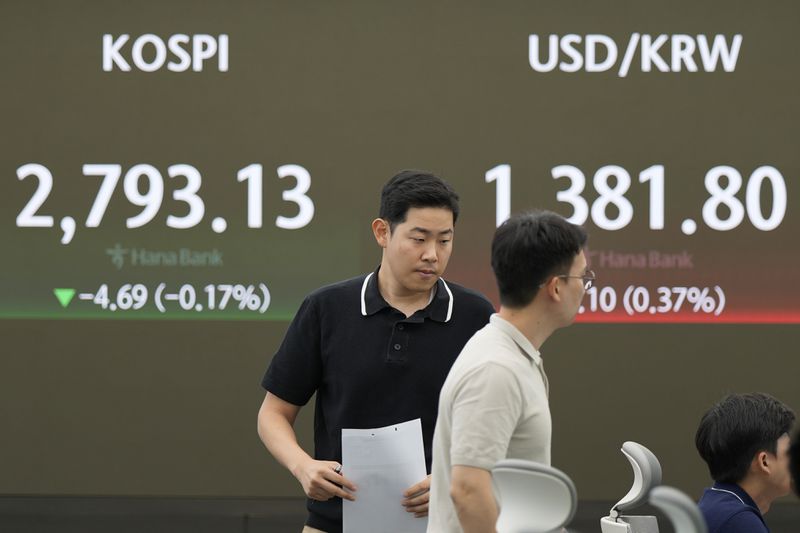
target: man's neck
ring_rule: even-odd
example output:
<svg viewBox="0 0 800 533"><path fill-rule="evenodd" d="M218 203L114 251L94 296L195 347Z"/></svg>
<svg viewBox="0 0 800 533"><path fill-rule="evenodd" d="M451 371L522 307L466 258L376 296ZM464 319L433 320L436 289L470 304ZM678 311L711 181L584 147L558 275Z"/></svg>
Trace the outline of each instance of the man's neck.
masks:
<svg viewBox="0 0 800 533"><path fill-rule="evenodd" d="M544 343L557 328L547 319L547 315L531 304L531 306L519 309L502 306L498 312L499 316L513 325L530 341L534 348L538 351Z"/></svg>
<svg viewBox="0 0 800 533"><path fill-rule="evenodd" d="M762 515L766 514L770 508L772 502L774 501L775 497L756 480L747 478L737 484L753 499Z"/></svg>
<svg viewBox="0 0 800 533"><path fill-rule="evenodd" d="M382 269L378 273L378 287L381 295L388 304L409 317L417 311L426 307L431 299L435 286L428 291L422 292L414 292L406 290L393 280L390 275L385 274L381 275Z"/></svg>

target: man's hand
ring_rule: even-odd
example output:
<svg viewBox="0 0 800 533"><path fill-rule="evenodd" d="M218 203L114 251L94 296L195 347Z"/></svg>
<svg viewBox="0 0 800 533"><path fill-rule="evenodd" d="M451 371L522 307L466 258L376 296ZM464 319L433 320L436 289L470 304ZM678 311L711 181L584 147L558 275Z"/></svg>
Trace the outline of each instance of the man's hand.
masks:
<svg viewBox="0 0 800 533"><path fill-rule="evenodd" d="M429 474L425 479L414 485L405 491L403 495L404 497L402 504L406 509L407 512L414 513L414 517L424 517L428 515L428 509L429 505L431 476Z"/></svg>
<svg viewBox="0 0 800 533"><path fill-rule="evenodd" d="M340 467L339 463L331 461L318 461L310 458L301 463L293 474L301 484L306 495L313 500L325 501L337 496L354 502L355 498L353 494L357 489L356 485L335 469Z"/></svg>
<svg viewBox="0 0 800 533"><path fill-rule="evenodd" d="M333 497L339 497L353 501L355 497L343 489L355 492L356 485L341 474L341 465L333 461L317 461L312 458L298 445L293 426L301 407L290 403L268 392L258 413L258 432L266 447L281 464L288 469L301 484L304 491L310 499L325 501Z"/></svg>

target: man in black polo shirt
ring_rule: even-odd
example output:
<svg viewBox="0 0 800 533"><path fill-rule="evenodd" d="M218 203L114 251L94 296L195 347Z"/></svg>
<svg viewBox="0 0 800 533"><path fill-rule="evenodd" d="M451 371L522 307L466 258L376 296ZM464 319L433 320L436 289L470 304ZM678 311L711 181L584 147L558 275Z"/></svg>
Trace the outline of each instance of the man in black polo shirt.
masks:
<svg viewBox="0 0 800 533"><path fill-rule="evenodd" d="M258 433L270 453L298 479L307 495L309 516L304 531L334 533L342 530L342 498L357 499L357 489L341 470L341 428L374 428L421 418L427 469L430 473L432 437L435 425L439 392L450 368L466 341L487 323L494 307L480 294L441 279L451 254L455 223L459 213L458 196L447 183L429 173L405 170L395 176L383 187L379 217L372 222L373 234L383 251L380 265L374 272L319 289L304 299L261 383L267 392L258 416ZM310 457L298 444L292 427L298 412L316 392L314 458ZM417 517L427 517L430 475L397 497L397 502Z"/></svg>

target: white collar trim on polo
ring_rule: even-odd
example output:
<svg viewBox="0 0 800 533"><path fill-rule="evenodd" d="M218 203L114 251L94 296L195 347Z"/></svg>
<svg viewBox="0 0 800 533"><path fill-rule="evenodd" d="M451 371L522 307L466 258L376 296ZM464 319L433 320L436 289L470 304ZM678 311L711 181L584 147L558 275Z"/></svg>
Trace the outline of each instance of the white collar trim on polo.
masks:
<svg viewBox="0 0 800 533"><path fill-rule="evenodd" d="M361 290L361 312L362 316L367 316L365 296L366 291L369 281L374 274L372 271L369 275L367 275L363 282Z"/></svg>
<svg viewBox="0 0 800 533"><path fill-rule="evenodd" d="M362 284L361 293L361 312L362 316L367 316L366 303L365 296L367 287L370 280L375 273L376 272L372 272L366 276ZM444 322L449 322L452 316L454 301L452 292L443 278L439 278L448 295L449 300L447 314ZM435 294L432 288L428 306L432 302Z"/></svg>

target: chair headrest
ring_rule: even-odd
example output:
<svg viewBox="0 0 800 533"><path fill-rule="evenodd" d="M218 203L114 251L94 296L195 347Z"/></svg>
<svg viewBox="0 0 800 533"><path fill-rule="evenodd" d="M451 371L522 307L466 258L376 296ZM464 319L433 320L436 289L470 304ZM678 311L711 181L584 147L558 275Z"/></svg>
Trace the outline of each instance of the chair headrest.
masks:
<svg viewBox="0 0 800 533"><path fill-rule="evenodd" d="M663 511L672 523L676 533L707 533L708 531L705 521L697 505L684 493L672 487L666 486L659 486L652 489L649 498L649 502L656 507Z"/></svg>
<svg viewBox="0 0 800 533"><path fill-rule="evenodd" d="M543 532L557 530L570 522L574 516L577 506L577 494L574 484L570 478L560 470L537 462L515 459L506 459L498 462L492 469L492 475L500 505L500 514L497 525L497 532L522 530L533 532Z"/></svg>
<svg viewBox="0 0 800 533"><path fill-rule="evenodd" d="M634 478L632 486L626 495L612 507L612 515L635 508L646 502L650 490L661 483L662 473L660 462L650 450L642 445L632 441L628 441L622 444L621 451L629 461L633 470Z"/></svg>

